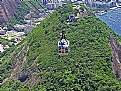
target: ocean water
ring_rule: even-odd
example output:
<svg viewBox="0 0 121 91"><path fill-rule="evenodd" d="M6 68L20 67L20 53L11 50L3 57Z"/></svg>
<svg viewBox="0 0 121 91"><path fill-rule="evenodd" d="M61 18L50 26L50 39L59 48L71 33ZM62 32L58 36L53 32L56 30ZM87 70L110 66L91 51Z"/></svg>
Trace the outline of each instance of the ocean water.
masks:
<svg viewBox="0 0 121 91"><path fill-rule="evenodd" d="M114 30L115 33L121 36L121 8L117 8L113 10L110 10L106 13L102 15L98 16L97 17L104 22L113 30Z"/></svg>

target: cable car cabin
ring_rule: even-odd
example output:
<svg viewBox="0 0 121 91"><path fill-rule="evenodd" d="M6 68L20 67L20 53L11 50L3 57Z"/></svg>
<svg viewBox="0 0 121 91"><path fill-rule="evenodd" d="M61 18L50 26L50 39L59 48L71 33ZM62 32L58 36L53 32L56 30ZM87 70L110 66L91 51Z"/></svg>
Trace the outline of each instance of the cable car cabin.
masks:
<svg viewBox="0 0 121 91"><path fill-rule="evenodd" d="M58 41L58 51L59 55L67 55L69 51L69 41L65 39L61 39L63 40Z"/></svg>
<svg viewBox="0 0 121 91"><path fill-rule="evenodd" d="M73 22L74 20L74 15L70 15L66 21L68 22L66 23L70 22Z"/></svg>

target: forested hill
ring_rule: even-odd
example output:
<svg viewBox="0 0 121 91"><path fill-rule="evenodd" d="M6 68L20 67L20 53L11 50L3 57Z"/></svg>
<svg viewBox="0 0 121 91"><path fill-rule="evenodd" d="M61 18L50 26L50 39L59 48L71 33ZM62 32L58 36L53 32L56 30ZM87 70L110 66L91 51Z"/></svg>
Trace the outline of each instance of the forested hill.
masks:
<svg viewBox="0 0 121 91"><path fill-rule="evenodd" d="M2 83L0 87L0 91L36 91L119 91L121 90L121 86L119 81L115 78L115 76L112 71L111 62L112 55L111 51L111 47L109 45L109 36L111 35L115 35L111 29L104 23L91 14L91 12L90 12L82 6L80 7L87 11L88 15L73 22L69 24L67 24L66 20L69 15L75 12L75 11L72 6L73 5L66 5L58 8L51 16L47 18L38 25L28 36L25 40L16 47L7 52L3 54L1 54L0 67L0 72L2 72L1 76L0 74L0 79ZM60 38L59 32L60 33L62 29L66 29L67 38L70 42L70 51L68 55L64 56L59 56L57 52L57 44Z"/></svg>

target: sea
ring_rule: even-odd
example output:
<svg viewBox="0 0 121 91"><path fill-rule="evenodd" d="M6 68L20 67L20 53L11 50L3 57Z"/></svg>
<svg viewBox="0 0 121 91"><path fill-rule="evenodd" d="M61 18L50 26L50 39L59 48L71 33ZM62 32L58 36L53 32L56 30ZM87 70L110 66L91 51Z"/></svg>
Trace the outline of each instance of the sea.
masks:
<svg viewBox="0 0 121 91"><path fill-rule="evenodd" d="M95 16L104 22L117 34L121 36L121 8L115 8L117 9L110 10L105 13L101 15L97 15Z"/></svg>

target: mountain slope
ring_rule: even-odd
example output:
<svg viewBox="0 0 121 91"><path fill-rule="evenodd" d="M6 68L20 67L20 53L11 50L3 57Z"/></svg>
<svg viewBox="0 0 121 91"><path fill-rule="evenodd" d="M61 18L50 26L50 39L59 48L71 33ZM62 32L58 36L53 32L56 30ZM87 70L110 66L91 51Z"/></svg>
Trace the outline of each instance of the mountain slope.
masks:
<svg viewBox="0 0 121 91"><path fill-rule="evenodd" d="M12 15L13 17L15 12L16 12L18 5L22 2L19 0L14 1L16 0L1 0L0 3L0 9L1 7L0 12L0 24L5 23L3 22L8 22L12 17Z"/></svg>
<svg viewBox="0 0 121 91"><path fill-rule="evenodd" d="M37 17L39 14L37 13L40 13L38 9L42 9L42 4L37 0L15 0L17 1L13 0L2 0L4 1L0 1L0 9L1 7L0 14L0 24L8 23L9 21L9 25L15 25L16 23L23 24L24 22L24 17L29 13L31 12L29 11L36 13L32 15Z"/></svg>
<svg viewBox="0 0 121 91"><path fill-rule="evenodd" d="M39 16L39 13L41 13L39 9L42 9L43 6L42 5L38 0L30 0L32 1L28 0L24 0L20 2L22 3L17 7L17 11L16 12L12 18L12 20L11 18L8 24L10 26L14 26L16 24L25 24L25 21L24 20L27 15L31 16L31 18L35 18Z"/></svg>
<svg viewBox="0 0 121 91"><path fill-rule="evenodd" d="M29 35L24 41L17 46L15 50L14 49L10 51L8 52L10 53L4 53L4 57L3 55L0 68L2 72L1 79L4 83L0 86L0 90L2 90L9 91L6 89L9 89L15 91L19 89L21 91L25 91L29 90L34 91L98 91L119 91L121 88L120 82L119 81L115 79L115 76L112 71L111 62L112 55L111 53L111 49L109 45L109 38L111 34L114 35L113 31L104 23L95 17L89 14L90 15L73 22L69 24L66 23L66 18L71 14L74 12L72 6L73 5L65 5L67 6L60 7L49 17L47 18L38 25ZM62 29L66 29L67 33L67 38L70 42L70 52L68 55L64 56L59 56L57 52L57 43L60 38L59 33L60 33Z"/></svg>

